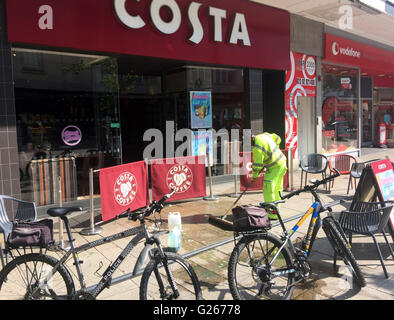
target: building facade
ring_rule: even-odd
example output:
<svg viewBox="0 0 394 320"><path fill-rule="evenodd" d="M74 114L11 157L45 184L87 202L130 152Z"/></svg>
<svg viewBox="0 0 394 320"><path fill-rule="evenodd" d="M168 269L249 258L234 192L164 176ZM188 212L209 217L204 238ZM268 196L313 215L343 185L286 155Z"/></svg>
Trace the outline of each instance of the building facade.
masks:
<svg viewBox="0 0 394 320"><path fill-rule="evenodd" d="M174 152L184 141L176 135L183 129L189 129L196 141L200 130L213 131L240 129L249 129L256 134L263 130L274 130L285 137L284 114L285 71L289 69L290 17L289 12L253 3L246 3L234 0L214 5L183 0L129 2L114 0L98 1L52 1L49 5L44 1L1 1L3 60L2 76L8 81L2 81L4 97L1 109L5 123L4 130L3 192L27 200L34 200L39 207L56 202L57 178L61 178L61 190L66 200L85 197L89 194L88 177L89 168L96 169L153 157L173 157ZM213 175L227 175L232 167L223 158L231 149L229 144L220 140L216 145L219 156L212 169ZM153 130L163 133L162 153L155 151L146 156L144 152L150 143L149 134ZM181 155L195 154L200 147L193 146Z"/></svg>
<svg viewBox="0 0 394 320"><path fill-rule="evenodd" d="M227 155L234 151L231 144L222 140L212 141L212 133L240 128L241 135L248 128L252 134L267 131L275 132L282 137L282 149L290 150L296 160L311 152L321 152L328 155L345 152L359 155L362 146L379 144L379 128L385 127L386 141L393 139L394 57L393 48L326 26L322 23L257 3L234 0L223 2L194 2L186 0L143 0L138 2L117 0L94 1L90 0L78 1L0 0L0 47L1 51L0 70L0 140L1 174L0 193L34 201L40 206L56 203L56 191L61 188L64 200L85 198L89 195L88 171L154 157L172 157L176 149L184 144L182 129L189 129L193 143L182 155L198 154L200 150L197 140L206 140L208 145L216 147L218 155L212 168L214 176L225 176L233 173ZM151 142L152 132L163 132L162 149L144 154Z"/></svg>

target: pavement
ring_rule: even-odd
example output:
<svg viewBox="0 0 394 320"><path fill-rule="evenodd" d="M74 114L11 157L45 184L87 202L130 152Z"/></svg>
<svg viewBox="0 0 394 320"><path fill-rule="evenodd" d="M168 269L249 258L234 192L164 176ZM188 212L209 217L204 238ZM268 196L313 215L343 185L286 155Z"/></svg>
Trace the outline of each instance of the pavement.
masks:
<svg viewBox="0 0 394 320"><path fill-rule="evenodd" d="M232 300L227 281L227 268L230 255L234 247L233 232L223 230L209 223L207 215L223 216L237 198L229 196L235 193L234 182L213 184L213 195L219 199L215 201L208 201L200 198L168 204L161 213L161 230L167 230L167 216L169 212L180 212L182 217L182 244L179 254L188 256L188 261L193 265L201 284L203 300ZM304 285L297 287L292 299L306 300L394 300L394 263L383 237L377 237L381 247L390 278L386 279L371 237L361 236L354 236L352 250L366 279L367 286L361 289L352 287L343 268L339 270L339 275L333 272L333 252L323 231L319 230L310 259L313 273ZM132 252L113 275L113 285L101 293L98 298L106 300L139 300L139 288L140 276L130 278L134 265L143 245L142 241ZM84 261L82 268L88 288L98 283L100 274L116 259L128 242L129 238L102 245L79 254L79 258ZM78 246L127 229L138 224L125 218L101 224L97 223L103 230L99 235L81 235L80 230L89 227L89 213L72 214L70 218L73 236ZM294 218L308 209L312 202L311 194L305 193L287 200L280 208L283 219L291 219L285 225L290 228L299 220ZM349 176L340 176L336 180L330 194L325 193L320 186L320 195L324 202L329 202L346 196ZM359 161L389 158L394 161L394 149L369 148L363 150ZM237 204L257 204L262 201L262 191L246 192ZM305 235L309 222L305 222L293 239L301 238ZM296 170L294 174L294 187L300 187L300 171ZM72 272L77 290L79 283L71 260L69 267ZM60 242L59 228L55 226L55 238L66 247L66 242ZM281 228L277 226L271 229L274 234L281 235ZM165 247L167 243L167 235L163 234L159 237ZM334 211L339 212L345 209L346 205L334 206ZM195 255L198 249L209 248L211 249ZM96 212L96 221L100 220L100 208ZM307 177L320 179L321 175L312 176ZM349 196L355 192L351 188Z"/></svg>

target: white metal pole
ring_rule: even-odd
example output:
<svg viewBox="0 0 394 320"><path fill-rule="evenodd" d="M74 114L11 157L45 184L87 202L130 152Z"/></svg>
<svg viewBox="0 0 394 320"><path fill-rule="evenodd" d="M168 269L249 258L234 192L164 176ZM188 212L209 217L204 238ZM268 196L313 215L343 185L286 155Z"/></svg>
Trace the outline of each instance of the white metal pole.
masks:
<svg viewBox="0 0 394 320"><path fill-rule="evenodd" d="M94 219L94 180L93 182L94 175L93 177L94 172L93 168L89 168L89 190L90 210L90 228L81 229L80 234L85 235L96 235L101 233L103 228L95 226Z"/></svg>

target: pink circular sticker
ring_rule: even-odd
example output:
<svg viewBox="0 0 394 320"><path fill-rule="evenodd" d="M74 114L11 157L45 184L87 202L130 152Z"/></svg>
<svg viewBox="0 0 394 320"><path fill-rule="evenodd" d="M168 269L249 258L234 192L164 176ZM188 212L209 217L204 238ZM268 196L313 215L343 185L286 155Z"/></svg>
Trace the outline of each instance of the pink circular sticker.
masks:
<svg viewBox="0 0 394 320"><path fill-rule="evenodd" d="M81 142L82 138L82 134L81 130L77 127L73 125L69 125L62 130L62 134L61 134L63 142L67 145L69 146L73 146L77 145Z"/></svg>

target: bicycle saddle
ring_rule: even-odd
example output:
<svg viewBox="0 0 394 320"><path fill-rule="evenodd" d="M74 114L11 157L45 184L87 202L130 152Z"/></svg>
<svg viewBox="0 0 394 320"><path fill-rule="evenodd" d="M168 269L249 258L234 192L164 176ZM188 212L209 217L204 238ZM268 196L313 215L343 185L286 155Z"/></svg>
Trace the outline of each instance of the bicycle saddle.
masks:
<svg viewBox="0 0 394 320"><path fill-rule="evenodd" d="M59 217L64 216L72 212L78 211L82 211L83 209L80 207L56 207L47 210L48 215L52 216L53 217Z"/></svg>

